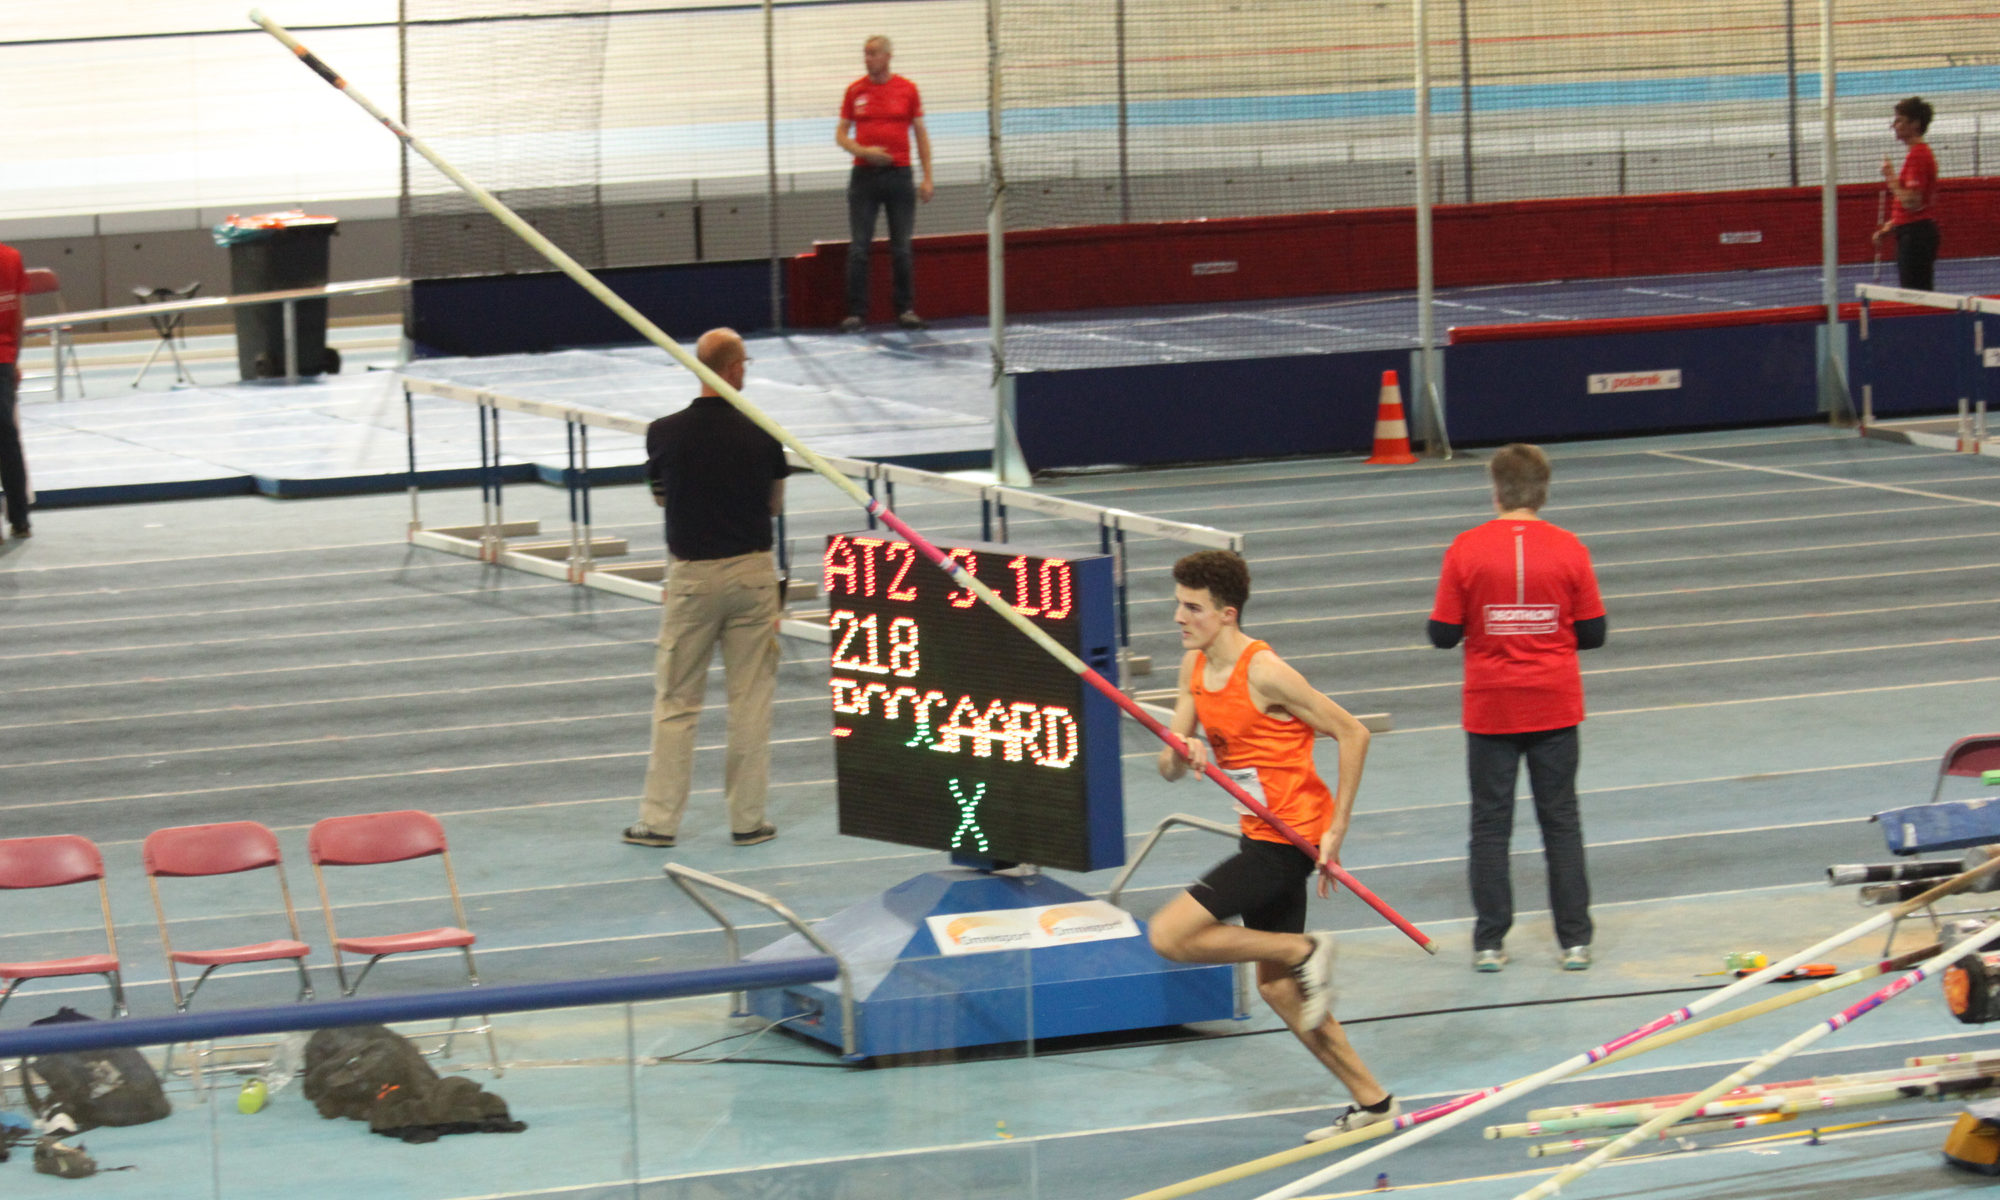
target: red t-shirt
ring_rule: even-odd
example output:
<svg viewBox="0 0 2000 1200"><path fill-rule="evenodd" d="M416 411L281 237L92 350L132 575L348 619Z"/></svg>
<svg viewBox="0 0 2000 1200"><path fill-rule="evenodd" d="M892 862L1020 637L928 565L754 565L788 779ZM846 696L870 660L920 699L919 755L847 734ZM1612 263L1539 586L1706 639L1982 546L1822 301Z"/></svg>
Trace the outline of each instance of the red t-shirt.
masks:
<svg viewBox="0 0 2000 1200"><path fill-rule="evenodd" d="M1587 549L1574 535L1542 520L1495 519L1458 536L1445 555L1432 620L1464 627L1463 725L1467 732L1494 735L1560 729L1580 723L1585 715L1573 625L1577 622L1605 615Z"/></svg>
<svg viewBox="0 0 2000 1200"><path fill-rule="evenodd" d="M11 246L0 244L0 364L12 364L17 361L25 311L25 271L20 253Z"/></svg>
<svg viewBox="0 0 2000 1200"><path fill-rule="evenodd" d="M852 139L860 145L878 147L891 153L894 166L905 167L911 165L910 127L912 122L923 115L919 93L915 84L901 75L891 75L884 83L876 84L866 75L849 85L843 99L840 116L854 124ZM868 165L858 156L854 161L858 165Z"/></svg>
<svg viewBox="0 0 2000 1200"><path fill-rule="evenodd" d="M1898 177L1898 187L1919 192L1919 205L1913 209L1907 208L1898 200L1891 200L1891 226L1934 219L1933 206L1935 200L1938 180L1938 166L1930 147L1924 143L1915 143L1910 146Z"/></svg>

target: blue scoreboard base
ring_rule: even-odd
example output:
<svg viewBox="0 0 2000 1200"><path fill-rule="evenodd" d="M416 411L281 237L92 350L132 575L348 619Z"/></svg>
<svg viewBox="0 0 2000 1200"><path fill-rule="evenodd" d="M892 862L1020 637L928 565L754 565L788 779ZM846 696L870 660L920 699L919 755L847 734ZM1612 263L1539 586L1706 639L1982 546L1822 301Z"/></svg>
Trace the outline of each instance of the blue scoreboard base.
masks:
<svg viewBox="0 0 2000 1200"><path fill-rule="evenodd" d="M1233 967L1173 964L1153 953L1141 922L1139 936L1035 948L942 956L925 918L1088 901L1093 898L1049 877L998 875L963 868L924 873L814 926L852 974L856 1017L856 1057L864 1058L1174 1025L1236 1017ZM774 1021L811 1014L785 1027L841 1049L840 992L835 984L754 991L747 994L748 1011ZM745 957L755 961L820 953L796 933Z"/></svg>
<svg viewBox="0 0 2000 1200"><path fill-rule="evenodd" d="M1936 802L1877 812L1873 819L1881 823L1888 849L1895 854L1911 854L2000 843L2000 798L1984 797L1972 799Z"/></svg>

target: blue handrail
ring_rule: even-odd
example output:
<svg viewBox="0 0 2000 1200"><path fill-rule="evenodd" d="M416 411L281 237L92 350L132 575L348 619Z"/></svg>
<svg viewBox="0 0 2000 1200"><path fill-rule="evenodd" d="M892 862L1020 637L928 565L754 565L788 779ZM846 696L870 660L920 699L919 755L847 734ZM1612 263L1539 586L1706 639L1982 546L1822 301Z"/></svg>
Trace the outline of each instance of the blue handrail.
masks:
<svg viewBox="0 0 2000 1200"><path fill-rule="evenodd" d="M181 1043L242 1035L644 1001L798 985L836 979L840 968L832 957L812 956L785 960L601 978L457 989L443 992L356 997L300 1004L186 1013L165 1017L69 1022L0 1031L0 1058L97 1048Z"/></svg>

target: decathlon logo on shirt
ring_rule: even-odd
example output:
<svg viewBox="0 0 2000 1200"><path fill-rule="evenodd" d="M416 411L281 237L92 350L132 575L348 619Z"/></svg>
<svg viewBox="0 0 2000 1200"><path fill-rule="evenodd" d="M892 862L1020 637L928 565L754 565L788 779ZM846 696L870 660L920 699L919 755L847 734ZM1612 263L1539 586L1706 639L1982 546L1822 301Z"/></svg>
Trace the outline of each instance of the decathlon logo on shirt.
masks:
<svg viewBox="0 0 2000 1200"><path fill-rule="evenodd" d="M1681 388L1681 371L1677 369L1595 374L1588 375L1588 393L1597 394L1658 390L1676 390Z"/></svg>
<svg viewBox="0 0 2000 1200"><path fill-rule="evenodd" d="M1525 635L1554 633L1559 627L1558 606L1553 604L1488 604L1484 610L1485 616L1484 631L1490 635Z"/></svg>

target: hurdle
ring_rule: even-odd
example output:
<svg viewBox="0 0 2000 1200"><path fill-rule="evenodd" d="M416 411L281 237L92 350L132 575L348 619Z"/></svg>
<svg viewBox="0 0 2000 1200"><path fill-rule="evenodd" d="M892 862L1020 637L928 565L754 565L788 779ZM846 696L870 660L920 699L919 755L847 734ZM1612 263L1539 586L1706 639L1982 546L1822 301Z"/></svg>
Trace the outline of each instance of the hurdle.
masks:
<svg viewBox="0 0 2000 1200"><path fill-rule="evenodd" d="M2000 314L2000 300L1977 296L1914 290L1864 283L1855 286L1859 305L1857 328L1859 358L1857 375L1861 392L1859 435L1935 449L2000 457L2000 447L1988 447L1985 370L2000 365L2000 347L1987 348L1983 316ZM1878 304L1897 306L1897 317L1923 312L1954 314L1952 341L1960 348L1952 354L1957 407L1956 418L1921 418L1881 423L1874 419L1875 384L1879 371L1874 324L1883 315L1873 311Z"/></svg>
<svg viewBox="0 0 2000 1200"><path fill-rule="evenodd" d="M631 549L626 538L602 536L593 530L593 487L597 484L591 461L591 430L644 439L649 419L422 376L417 369L401 371L410 509L408 532L411 543L657 604L666 565L663 560L619 561ZM1024 512L1087 526L1101 553L1112 556L1121 679L1151 672L1150 657L1131 654L1128 573L1128 539L1154 538L1190 546L1244 551L1245 534L1200 524L1178 521L907 466L864 459L822 456L822 460L894 511L899 490L923 489L975 503L983 542L1009 543L1011 515ZM472 406L478 420L480 516L475 524L427 526L422 522L417 402L419 395ZM540 520L508 520L505 513L505 486L538 473L505 461L502 450L501 413L563 422L565 460L552 475L565 491L569 522L568 536L543 539ZM781 624L781 633L824 643L829 639L824 621L788 615ZM776 544L781 573L789 574L792 562L786 513L778 514ZM786 460L796 470L812 469L804 457L787 447ZM794 579L788 598L809 596L813 589ZM871 513L867 528L877 529L883 523Z"/></svg>

